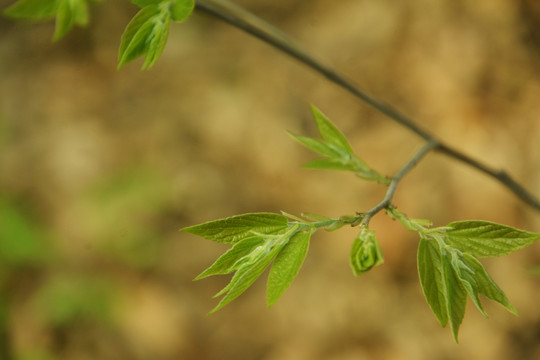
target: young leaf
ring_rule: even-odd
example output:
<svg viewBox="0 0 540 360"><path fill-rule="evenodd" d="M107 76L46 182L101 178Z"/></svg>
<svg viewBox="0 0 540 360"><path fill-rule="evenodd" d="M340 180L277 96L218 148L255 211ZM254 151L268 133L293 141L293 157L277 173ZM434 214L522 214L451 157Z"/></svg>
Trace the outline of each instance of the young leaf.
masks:
<svg viewBox="0 0 540 360"><path fill-rule="evenodd" d="M444 272L442 264L440 247L438 242L432 238L421 237L419 245L417 258L419 277L424 295L430 307L442 326L446 326L448 319L447 301L446 288L444 280Z"/></svg>
<svg viewBox="0 0 540 360"><path fill-rule="evenodd" d="M256 279L260 276L265 269L272 261L280 251L286 243L286 241L280 241L271 245L269 241L264 247L264 251L252 262L247 262L240 267L234 275L230 283L215 296L219 296L225 293L225 295L219 303L210 313L214 313L235 299L251 286Z"/></svg>
<svg viewBox="0 0 540 360"><path fill-rule="evenodd" d="M329 232L331 232L339 229L343 227L345 224L344 222L339 220L340 219L335 219L337 220L334 220L329 224L324 227L325 230Z"/></svg>
<svg viewBox="0 0 540 360"><path fill-rule="evenodd" d="M330 221L334 220L334 219L324 216L312 213L302 213L301 215L305 218L311 221L318 222L326 221Z"/></svg>
<svg viewBox="0 0 540 360"><path fill-rule="evenodd" d="M162 53L168 37L170 18L170 14L166 11L156 5L148 5L139 11L127 26L122 37L119 53L119 68L139 57L145 55L146 58L142 68L147 69L152 67Z"/></svg>
<svg viewBox="0 0 540 360"><path fill-rule="evenodd" d="M230 249L220 257L207 269L197 276L194 280L198 280L209 276L223 274L227 274L237 270L240 265L242 265L241 259L245 259L256 247L262 245L265 240L259 236L253 236L243 239L238 242Z"/></svg>
<svg viewBox="0 0 540 360"><path fill-rule="evenodd" d="M172 20L176 22L180 22L184 21L189 18L189 17L193 11L195 4L195 0L176 0L171 2L169 10L171 15Z"/></svg>
<svg viewBox="0 0 540 360"><path fill-rule="evenodd" d="M312 232L304 231L300 231L294 235L278 254L272 266L269 276L267 286L267 300L268 306L272 306L281 296L289 286L297 275L303 263L307 253Z"/></svg>
<svg viewBox="0 0 540 360"><path fill-rule="evenodd" d="M354 275L357 276L366 272L375 266L382 264L384 261L382 251L373 231L364 226L363 226L359 234L354 241L351 249L350 258L350 263Z"/></svg>
<svg viewBox="0 0 540 360"><path fill-rule="evenodd" d="M4 11L4 15L14 18L21 18L37 20L53 18L56 15L59 3L59 1L55 0L19 0Z"/></svg>
<svg viewBox="0 0 540 360"><path fill-rule="evenodd" d="M486 297L499 303L513 314L518 315L516 310L510 303L504 293L491 278L479 261L470 254L464 253L461 258L465 266L466 266L474 272L476 281L478 286L478 291Z"/></svg>
<svg viewBox="0 0 540 360"><path fill-rule="evenodd" d="M34 20L49 19L56 16L56 24L55 33L52 41L56 41L63 37L74 25L85 26L88 22L88 0L20 0L4 11L4 15L15 18L25 18Z"/></svg>
<svg viewBox="0 0 540 360"><path fill-rule="evenodd" d="M321 155L326 156L330 158L340 158L342 155L342 153L325 143L319 140L308 137L298 135L288 132L288 133L293 139L297 141L303 145L307 148Z"/></svg>
<svg viewBox="0 0 540 360"><path fill-rule="evenodd" d="M354 167L350 164L345 163L341 160L328 158L323 158L319 159L315 159L301 166L310 169L334 170L354 171Z"/></svg>
<svg viewBox="0 0 540 360"><path fill-rule="evenodd" d="M119 63L118 68L135 59L147 53L148 42L151 38L155 25L155 18L158 18L162 14L156 5L149 5L139 11L129 23L126 28L122 36L119 51Z"/></svg>
<svg viewBox="0 0 540 360"><path fill-rule="evenodd" d="M525 231L492 222L491 221L461 221L448 224L447 236L448 244L462 251L470 254L476 257L495 257L509 254L533 243L540 238L540 234Z"/></svg>
<svg viewBox="0 0 540 360"><path fill-rule="evenodd" d="M411 219L403 212L394 207L390 207L390 208L386 210L387 214L393 219L397 219L402 225L406 229L410 231L417 232L425 233L427 229L425 229L429 227L433 224L430 220L422 219Z"/></svg>
<svg viewBox="0 0 540 360"><path fill-rule="evenodd" d="M344 150L347 154L353 154L353 150L345 137L337 127L318 109L314 106L311 106L311 109L316 121L318 128L319 132L322 137L326 142Z"/></svg>
<svg viewBox="0 0 540 360"><path fill-rule="evenodd" d="M169 12L173 21L177 22L181 22L186 20L190 16L193 11L195 3L194 0L132 0L131 2L141 8L141 9L151 5L161 5L163 9Z"/></svg>
<svg viewBox="0 0 540 360"><path fill-rule="evenodd" d="M211 221L205 223L184 228L180 230L186 232L217 242L228 244L233 244L247 237L253 236L255 234L277 234L284 231L288 228L288 222L286 217L282 215L273 213L247 213L249 214L238 215L227 218Z"/></svg>
<svg viewBox="0 0 540 360"><path fill-rule="evenodd" d="M344 136L334 124L323 114L316 108L312 106L312 111L314 116L321 136L323 140L319 140L289 133L294 139L309 149L325 157L321 159L317 159L304 165L304 167L314 169L339 170L351 171L361 178L370 181L375 181L388 186L392 180L373 170L361 159L354 154L350 145Z"/></svg>
<svg viewBox="0 0 540 360"><path fill-rule="evenodd" d="M478 282L475 276L475 271L470 268L463 260L463 254L458 250L450 250L452 258L451 263L453 269L458 276L463 286L477 308L486 318L487 315L481 304L479 297L479 289Z"/></svg>
<svg viewBox="0 0 540 360"><path fill-rule="evenodd" d="M287 217L288 219L296 221L298 223L300 223L306 225L311 226L311 223L308 221L292 214L290 214L284 211L281 211L281 214Z"/></svg>
<svg viewBox="0 0 540 360"><path fill-rule="evenodd" d="M59 4L57 12L55 33L53 37L53 41L57 41L67 34L67 33L74 25L85 26L88 22L88 5L86 0L58 0Z"/></svg>
<svg viewBox="0 0 540 360"><path fill-rule="evenodd" d="M448 318L455 341L458 342L458 332L465 313L467 297L467 293L458 275L451 264L451 259L449 254L446 252L442 254L442 265L443 269L446 293Z"/></svg>
<svg viewBox="0 0 540 360"><path fill-rule="evenodd" d="M145 60L143 64L142 69L149 69L154 66L158 59L161 55L165 47L168 37L170 26L170 16L168 15L157 18L157 16L154 21L154 26L152 31L150 34L146 43L147 47L145 52L146 54Z"/></svg>
<svg viewBox="0 0 540 360"><path fill-rule="evenodd" d="M142 9L143 8L150 5L157 5L167 0L131 0L132 3Z"/></svg>
<svg viewBox="0 0 540 360"><path fill-rule="evenodd" d="M194 0L133 0L134 3L142 8L135 16L128 25L122 37L119 53L119 68L139 57L145 55L145 61L141 69L150 69L161 55L167 42L171 20L178 22L186 20L190 15L194 8Z"/></svg>

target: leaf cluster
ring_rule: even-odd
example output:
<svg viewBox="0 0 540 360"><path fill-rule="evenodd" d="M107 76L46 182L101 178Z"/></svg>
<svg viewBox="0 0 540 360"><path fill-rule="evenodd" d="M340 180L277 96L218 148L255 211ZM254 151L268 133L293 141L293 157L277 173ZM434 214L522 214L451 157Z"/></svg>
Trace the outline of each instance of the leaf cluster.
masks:
<svg viewBox="0 0 540 360"><path fill-rule="evenodd" d="M184 22L194 10L195 0L131 0L140 9L127 26L122 36L119 50L118 63L118 68L144 55L145 59L141 69L150 69L162 54L167 41L171 22ZM56 24L53 42L63 38L74 26L87 26L89 19L88 2L96 2L100 0L19 0L4 11L4 15L18 19L43 20L55 19Z"/></svg>
<svg viewBox="0 0 540 360"><path fill-rule="evenodd" d="M482 257L494 257L506 255L533 243L540 238L540 234L532 233L496 223L484 221L464 221L452 222L445 227L430 229L425 226L426 221L407 218L405 214L393 208L388 211L391 217L398 219L404 226L410 230L419 232L420 238L417 257L418 270L420 282L426 299L433 312L443 327L449 322L454 338L457 342L458 331L465 313L467 297L470 297L472 301L480 312L487 317L480 300L480 294L500 304L511 312L517 315L516 309L512 306L504 293L492 279L478 259Z"/></svg>
<svg viewBox="0 0 540 360"><path fill-rule="evenodd" d="M389 179L383 176L369 167L367 163L354 154L352 147L341 131L316 107L312 106L311 109L317 125L321 140L293 134L289 132L290 136L310 150L323 156L322 158L316 159L303 165L303 167L313 169L337 170L352 171L360 178L371 181L375 181L382 184L389 184Z"/></svg>
<svg viewBox="0 0 540 360"><path fill-rule="evenodd" d="M215 295L215 297L224 296L211 313L219 310L247 290L269 265L272 264L267 283L267 302L270 307L279 299L297 275L305 259L312 234L320 228L331 231L346 224L353 225L358 222L358 216L347 216L335 219L312 214L304 214L305 220L290 214L258 213L249 213L207 222L197 225L184 228L181 230L217 242L233 246L194 279L198 280L214 275L234 274L228 285ZM372 231L363 226L353 245L351 251L350 263L355 275L364 273L383 262L381 249Z"/></svg>
<svg viewBox="0 0 540 360"><path fill-rule="evenodd" d="M183 22L190 16L194 8L194 0L132 0L133 3L141 8L141 9L128 24L122 37L119 51L118 68L119 68L139 57L145 56L145 60L141 69L150 69L156 62L162 53L167 42L169 31L171 21L178 22Z"/></svg>
<svg viewBox="0 0 540 360"><path fill-rule="evenodd" d="M36 20L49 20L54 18L56 23L55 28L55 32L53 36L53 41L58 41L68 33L74 25L82 26L86 26L89 20L88 2L97 2L99 0L19 0L4 11L4 15L12 18Z"/></svg>
<svg viewBox="0 0 540 360"><path fill-rule="evenodd" d="M283 215L270 213L250 213L221 219L182 229L182 231L191 233L219 243L229 244L233 246L220 257L207 269L194 279L198 280L213 275L235 273L228 285L214 296L218 297L224 295L220 302L211 312L215 312L236 298L249 288L268 266L273 262L269 275L267 285L267 300L268 306L273 305L293 281L302 265L308 250L310 239L314 228L306 225L288 221L287 217Z"/></svg>
<svg viewBox="0 0 540 360"><path fill-rule="evenodd" d="M423 219L412 219L394 207L390 200L395 188L395 180L384 177L370 168L363 160L356 156L347 140L335 125L316 108L311 107L322 140L291 134L294 139L323 157L306 164L308 168L352 171L361 178L389 185L390 197L367 212L331 218L313 214L303 214L304 219L285 213L280 214L260 213L240 215L196 225L182 230L211 240L233 246L213 264L195 279L200 279L211 275L235 273L230 283L215 296L225 295L212 312L217 311L244 292L273 261L267 284L267 300L269 306L275 303L297 275L306 255L311 235L320 228L331 232L345 225L360 226L359 232L352 245L349 260L354 276L361 275L384 262L382 250L373 230L368 227L369 221L374 214L385 208L390 217L399 221L406 230L417 232L420 238L417 259L419 277L424 295L431 309L443 327L449 323L455 341L465 313L467 298L471 299L482 315L487 316L480 299L481 295L500 304L512 313L518 314L504 293L492 279L478 259L506 255L531 244L540 238L540 234L533 233L486 221L463 221L453 222L443 227L432 228L431 221Z"/></svg>

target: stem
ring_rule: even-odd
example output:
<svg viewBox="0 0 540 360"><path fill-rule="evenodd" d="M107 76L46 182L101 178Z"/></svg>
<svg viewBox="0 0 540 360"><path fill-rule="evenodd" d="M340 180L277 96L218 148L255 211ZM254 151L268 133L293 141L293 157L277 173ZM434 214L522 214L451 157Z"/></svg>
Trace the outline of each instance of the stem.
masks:
<svg viewBox="0 0 540 360"><path fill-rule="evenodd" d="M495 179L512 192L523 201L540 212L540 200L528 191L505 172L493 169L454 148L444 144L432 134L419 126L415 122L384 102L369 94L344 76L317 60L290 40L286 35L276 28L258 17L227 0L196 0L196 8L213 16L269 44L303 63L358 98L416 134L428 142L434 144L433 148L444 154L468 165Z"/></svg>
<svg viewBox="0 0 540 360"><path fill-rule="evenodd" d="M364 217L361 224L367 225L372 217L379 212L384 209L390 206L396 190L398 184L401 180L413 167L417 165L420 160L430 151L436 149L439 145L436 141L430 140L414 155L392 179L389 186L385 196L382 201L369 210L363 213Z"/></svg>
<svg viewBox="0 0 540 360"><path fill-rule="evenodd" d="M504 170L496 170L474 159L473 159L446 145L440 144L437 150L438 150L455 159L469 165L479 171L482 172L500 182L504 186L511 191L520 199L527 204L538 211L540 211L540 200L528 191L520 184L515 180Z"/></svg>

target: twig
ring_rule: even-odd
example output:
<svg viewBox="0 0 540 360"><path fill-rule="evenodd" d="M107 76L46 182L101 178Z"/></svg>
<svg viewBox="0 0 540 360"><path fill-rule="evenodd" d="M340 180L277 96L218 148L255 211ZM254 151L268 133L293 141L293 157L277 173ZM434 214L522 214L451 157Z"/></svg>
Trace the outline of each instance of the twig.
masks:
<svg viewBox="0 0 540 360"><path fill-rule="evenodd" d="M244 9L227 0L196 0L196 9L212 15L225 22L248 33L271 45L303 63L328 79L398 123L402 125L428 142L436 145L433 149L468 165L497 180L523 201L540 212L540 201L504 171L496 170L445 144L427 131L386 103L369 94L344 76L320 62L303 50L278 29Z"/></svg>
<svg viewBox="0 0 540 360"><path fill-rule="evenodd" d="M401 180L413 167L417 165L420 160L430 151L436 149L439 145L435 140L429 140L411 159L410 161L406 163L400 171L393 177L384 197L382 201L369 210L362 213L363 216L362 223L367 225L372 217L379 212L392 204L392 200L398 184Z"/></svg>

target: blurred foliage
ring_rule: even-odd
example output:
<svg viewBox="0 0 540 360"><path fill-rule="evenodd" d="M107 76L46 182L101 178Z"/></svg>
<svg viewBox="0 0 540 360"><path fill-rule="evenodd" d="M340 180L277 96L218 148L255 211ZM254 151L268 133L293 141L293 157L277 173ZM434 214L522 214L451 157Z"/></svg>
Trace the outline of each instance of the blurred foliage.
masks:
<svg viewBox="0 0 540 360"><path fill-rule="evenodd" d="M14 268L28 266L39 266L45 263L52 256L52 250L46 240L47 237L42 229L29 217L6 199L0 198L0 263L9 268Z"/></svg>
<svg viewBox="0 0 540 360"><path fill-rule="evenodd" d="M60 274L53 277L40 288L33 297L37 315L44 319L46 326L59 327L72 325L78 322L96 321L105 324L110 323L112 312L111 308L114 296L114 284L103 276L79 276L71 274Z"/></svg>
<svg viewBox="0 0 540 360"><path fill-rule="evenodd" d="M160 241L152 225L155 218L167 205L168 197L167 189L169 185L166 180L154 170L138 166L111 173L108 177L94 184L82 196L80 201L82 209L81 213L88 227L87 231L96 241L96 248L105 255L111 256L131 266L145 268L155 265L160 251Z"/></svg>

